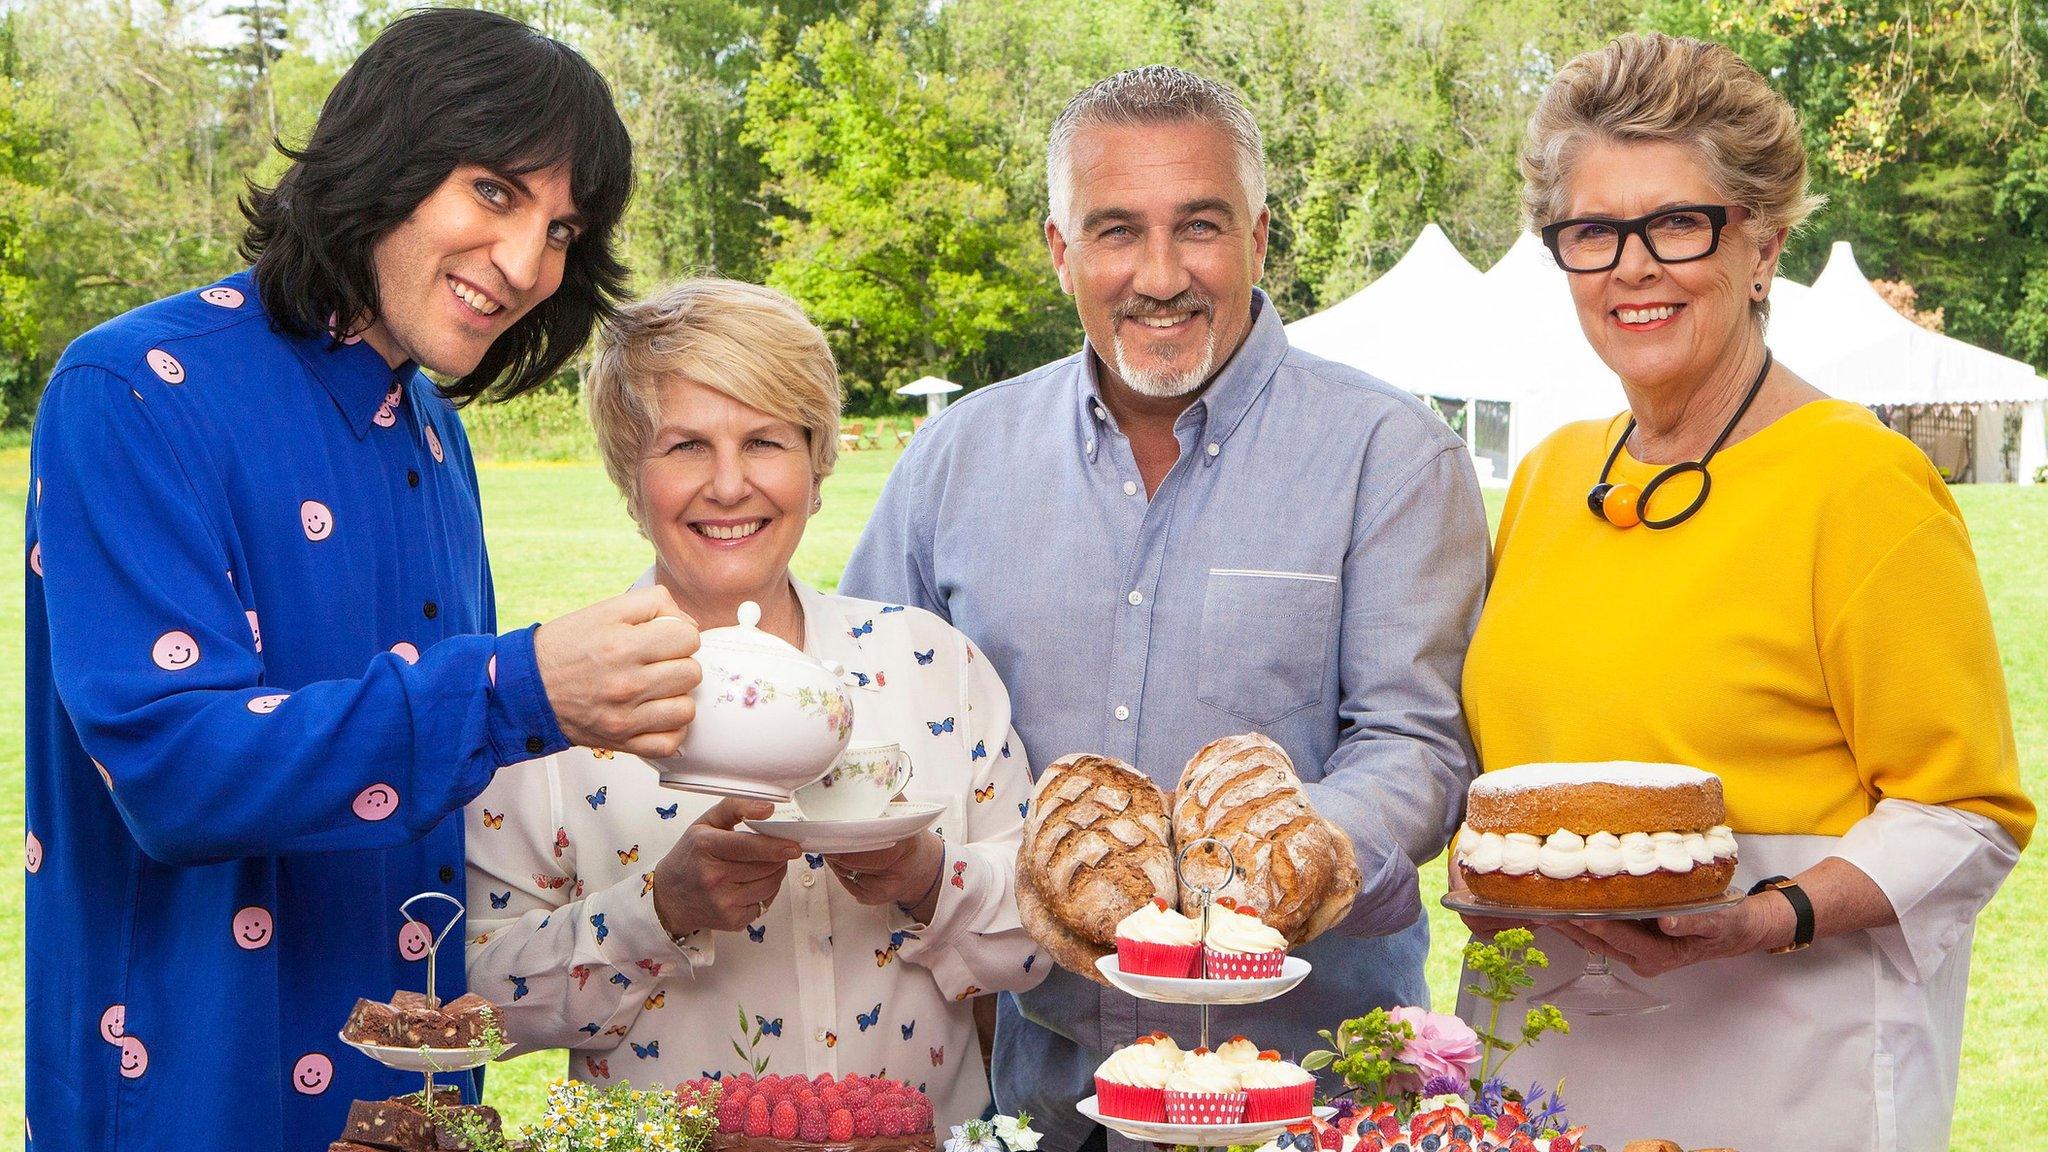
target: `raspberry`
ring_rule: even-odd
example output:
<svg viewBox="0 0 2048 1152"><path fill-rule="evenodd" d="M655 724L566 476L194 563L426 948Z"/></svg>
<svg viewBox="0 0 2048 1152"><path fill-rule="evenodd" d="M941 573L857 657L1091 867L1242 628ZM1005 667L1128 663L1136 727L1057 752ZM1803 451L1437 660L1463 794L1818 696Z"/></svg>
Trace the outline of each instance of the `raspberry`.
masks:
<svg viewBox="0 0 2048 1152"><path fill-rule="evenodd" d="M866 1107L857 1112L854 1118L854 1137L859 1138L872 1138L878 1135L879 1130L874 1110Z"/></svg>
<svg viewBox="0 0 2048 1152"><path fill-rule="evenodd" d="M854 1139L854 1122L849 1109L842 1107L832 1111L828 1118L828 1137L831 1141L841 1143Z"/></svg>
<svg viewBox="0 0 2048 1152"><path fill-rule="evenodd" d="M843 1098L847 1106L857 1111L868 1107L872 1103L873 1093L869 1088L862 1084L857 1084L843 1092Z"/></svg>
<svg viewBox="0 0 2048 1152"><path fill-rule="evenodd" d="M822 1106L812 1105L802 1110L798 1132L800 1140L810 1143L819 1143L828 1139L828 1123L826 1114Z"/></svg>
<svg viewBox="0 0 2048 1152"><path fill-rule="evenodd" d="M799 1117L796 1104L786 1099L774 1105L770 1134L777 1140L794 1140L799 1128Z"/></svg>
<svg viewBox="0 0 2048 1152"><path fill-rule="evenodd" d="M834 1077L831 1072L817 1074L811 1081L814 1087L821 1090L825 1087L834 1084Z"/></svg>
<svg viewBox="0 0 2048 1152"><path fill-rule="evenodd" d="M725 1078L723 1084L728 1091L738 1088L744 1088L751 1089L756 1080L751 1073L742 1072Z"/></svg>
<svg viewBox="0 0 2048 1152"><path fill-rule="evenodd" d="M898 1137L911 1135L915 1131L911 1125L910 1112L906 1107L886 1107L878 1112L878 1131L880 1135Z"/></svg>
<svg viewBox="0 0 2048 1152"><path fill-rule="evenodd" d="M756 1094L748 1101L742 1130L744 1135L752 1137L765 1137L771 1133L771 1122L769 1106L765 1095Z"/></svg>
<svg viewBox="0 0 2048 1152"><path fill-rule="evenodd" d="M844 1091L838 1084L832 1084L825 1087L819 1094L820 1101L826 1108L828 1112L839 1109L845 1106Z"/></svg>

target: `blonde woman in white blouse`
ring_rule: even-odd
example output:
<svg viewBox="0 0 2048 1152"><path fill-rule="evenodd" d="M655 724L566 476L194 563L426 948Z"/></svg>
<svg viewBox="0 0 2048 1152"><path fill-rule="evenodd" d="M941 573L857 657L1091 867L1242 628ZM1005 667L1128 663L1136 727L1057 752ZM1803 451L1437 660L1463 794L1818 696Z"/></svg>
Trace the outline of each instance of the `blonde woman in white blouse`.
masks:
<svg viewBox="0 0 2048 1152"><path fill-rule="evenodd" d="M569 1076L655 1087L766 1062L766 1073L888 1075L925 1088L943 1125L980 1115L989 1101L970 1000L978 994L1032 988L1048 970L1018 922L1013 889L1015 848L1031 786L1003 683L962 634L928 612L812 591L792 576L788 565L837 456L840 389L826 341L790 299L762 287L708 279L684 282L628 307L603 329L588 385L590 412L609 472L657 555L642 583L660 582L703 629L733 624L741 601L760 603L763 628L856 674L854 742L898 742L916 767L909 798L946 805L935 828L877 852L825 858L735 825L770 812L767 803L713 799L660 788L653 767L627 754L579 747L501 772L467 811L470 987L501 1005L515 1050L570 1048Z"/></svg>

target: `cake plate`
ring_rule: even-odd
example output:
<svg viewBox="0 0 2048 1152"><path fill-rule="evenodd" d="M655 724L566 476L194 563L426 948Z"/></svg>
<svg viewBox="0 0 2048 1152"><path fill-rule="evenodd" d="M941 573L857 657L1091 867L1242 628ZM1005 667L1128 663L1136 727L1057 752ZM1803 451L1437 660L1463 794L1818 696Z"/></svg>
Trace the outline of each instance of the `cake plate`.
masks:
<svg viewBox="0 0 2048 1152"><path fill-rule="evenodd" d="M1138 976L1121 972L1114 954L1097 960L1097 971L1114 986L1140 1000L1197 1006L1201 1047L1210 1048L1210 1007L1262 1003L1287 993L1307 977L1312 968L1305 959L1287 957L1279 977L1249 980L1183 979ZM1087 1118L1135 1141L1203 1148L1261 1144L1285 1133L1289 1127L1310 1121L1308 1116L1269 1122L1229 1124L1175 1124L1147 1122L1102 1115L1095 1095L1078 1102L1077 1109ZM1234 855L1228 845L1211 836L1184 844L1175 858L1176 877L1183 889L1198 893L1200 937L1206 939L1210 910L1219 889L1188 883L1184 865L1190 852L1204 843L1214 845L1224 856L1227 877L1238 876ZM1316 1116L1334 1115L1333 1108L1315 1108Z"/></svg>
<svg viewBox="0 0 2048 1152"><path fill-rule="evenodd" d="M422 1047L383 1046L357 1042L342 1034L341 1039L374 1061L396 1070L418 1072L424 1075L426 1101L434 1098L434 1074L471 1070L494 1060L507 1049L505 1044L445 1049ZM455 897L436 891L418 893L400 905L400 911L407 921L432 928L412 913L412 906L424 900L441 900L453 906L454 913L440 930L432 935L426 949L426 995L429 1008L438 1008L436 970L438 949L467 912L465 906Z"/></svg>
<svg viewBox="0 0 2048 1152"><path fill-rule="evenodd" d="M1529 993L1528 1000L1552 1003L1561 1009L1590 1016L1616 1016L1649 1013L1667 1007L1669 1002L1613 973L1608 956L1588 950L1583 969L1545 991ZM1623 909L1556 909L1504 904L1483 899L1467 891L1447 892L1441 899L1442 906L1462 914L1488 918L1542 923L1637 920L1704 913L1730 908L1745 899L1747 894L1733 886L1714 898L1657 907Z"/></svg>

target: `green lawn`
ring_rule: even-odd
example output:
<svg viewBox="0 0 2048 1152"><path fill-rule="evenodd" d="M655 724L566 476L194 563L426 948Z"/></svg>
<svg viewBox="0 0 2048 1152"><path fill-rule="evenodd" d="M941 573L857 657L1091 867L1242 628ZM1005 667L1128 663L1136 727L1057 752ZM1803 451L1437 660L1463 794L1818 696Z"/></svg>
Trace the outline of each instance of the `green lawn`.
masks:
<svg viewBox="0 0 2048 1152"><path fill-rule="evenodd" d="M508 628L563 612L624 588L648 564L649 554L598 466L578 464L498 464L481 468L502 623ZM2048 870L2037 851L2028 855L1979 923L1954 1144L1958 1147L1999 1144L2008 1133L2036 1130L2034 1075L2048 1030L2048 999L2033 974L2048 969L2048 949L2036 934L2048 918ZM2048 488L1957 488L1977 545L2004 655L2027 789L2038 802L2048 798ZM831 588L897 453L889 450L846 454L795 562L799 577ZM10 678L0 696L0 771L8 782L21 780L21 602L18 584L9 584L0 599L0 674ZM515 1123L536 1118L546 1082L565 1067L560 1055L541 1052L493 1069L487 1094ZM1442 886L1440 867L1423 871L1435 935L1428 975L1439 1010L1453 999L1456 951L1464 942L1455 920L1433 903ZM19 540L27 453L0 451L0 528ZM0 961L21 969L21 886L18 877L0 892ZM0 822L17 844L22 836L21 794L13 786L0 788ZM19 1074L0 1081L0 1114L20 1112ZM0 988L0 1016L20 1017L21 986L14 980ZM0 1036L0 1065L20 1068L20 1033ZM0 1141L15 1140L13 1125L0 1123Z"/></svg>

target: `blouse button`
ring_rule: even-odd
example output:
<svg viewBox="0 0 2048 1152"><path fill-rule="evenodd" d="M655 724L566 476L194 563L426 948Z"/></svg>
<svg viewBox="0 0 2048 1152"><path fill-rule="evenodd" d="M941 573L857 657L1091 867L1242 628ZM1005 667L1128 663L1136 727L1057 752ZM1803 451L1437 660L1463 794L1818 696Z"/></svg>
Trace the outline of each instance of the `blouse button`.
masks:
<svg viewBox="0 0 2048 1152"><path fill-rule="evenodd" d="M435 601L427 600L423 606L423 613L427 619L435 619L438 615L438 606Z"/></svg>
<svg viewBox="0 0 2048 1152"><path fill-rule="evenodd" d="M526 749L529 753L537 755L541 753L545 746L544 742L538 737L529 737L525 744Z"/></svg>
<svg viewBox="0 0 2048 1152"><path fill-rule="evenodd" d="M420 478L418 470L408 469L407 474L407 480L409 487L417 488L420 483Z"/></svg>
<svg viewBox="0 0 2048 1152"><path fill-rule="evenodd" d="M810 888L814 885L815 881L814 875L807 870L801 877L801 883L803 887Z"/></svg>

